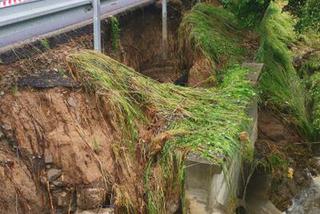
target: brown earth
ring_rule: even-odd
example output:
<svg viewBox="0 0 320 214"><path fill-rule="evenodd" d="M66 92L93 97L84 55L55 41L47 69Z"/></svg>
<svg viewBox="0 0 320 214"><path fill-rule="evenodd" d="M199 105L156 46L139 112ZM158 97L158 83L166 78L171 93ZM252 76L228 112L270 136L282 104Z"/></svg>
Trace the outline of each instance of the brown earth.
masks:
<svg viewBox="0 0 320 214"><path fill-rule="evenodd" d="M259 114L259 137L256 143L256 151L258 156L262 161L263 164L272 176L271 183L271 187L269 191L269 196L271 200L280 210L284 211L291 205L291 201L302 189L310 184L311 180L309 173L317 173L318 170L312 157L312 152L310 149L310 145L300 136L294 127L290 127L282 122L282 120L274 113L265 108L261 108Z"/></svg>
<svg viewBox="0 0 320 214"><path fill-rule="evenodd" d="M9 185L4 185L0 194L0 199L8 199L7 203L2 205L7 206L9 210L14 210L16 205L20 211L24 207L31 207L30 212L23 211L23 213L42 213L40 209L46 209L49 203L45 203L46 193L46 185L50 183L49 193L58 189L49 179L49 169L55 169L63 170L59 179L60 185L64 187L70 195L77 188L89 186L105 188L107 193L111 191L110 181L106 181L104 177L111 178L114 171L114 163L112 155L111 143L114 139L112 128L97 109L94 99L81 93L58 88L53 89L38 91L26 90L12 94L5 95L0 101L0 123L7 142L0 144L1 151L1 161L6 163L1 165L1 184L10 182L6 178L14 177L12 182L16 184L14 189ZM46 163L47 159L52 159L49 164L50 168ZM19 196L16 203L15 195ZM56 203L52 204L57 207Z"/></svg>

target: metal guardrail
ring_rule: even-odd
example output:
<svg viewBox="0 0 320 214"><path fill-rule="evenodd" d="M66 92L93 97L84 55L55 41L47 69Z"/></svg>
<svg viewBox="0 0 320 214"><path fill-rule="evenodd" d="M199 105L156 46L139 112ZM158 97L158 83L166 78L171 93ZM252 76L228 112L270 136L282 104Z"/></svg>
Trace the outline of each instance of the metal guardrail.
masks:
<svg viewBox="0 0 320 214"><path fill-rule="evenodd" d="M93 15L92 0L29 0L32 2L24 1L25 2L9 7L0 8L0 52L3 52L20 45L35 41L35 40L51 36L79 28L93 22ZM141 7L154 2L154 0L101 0L100 12L102 19L137 7Z"/></svg>

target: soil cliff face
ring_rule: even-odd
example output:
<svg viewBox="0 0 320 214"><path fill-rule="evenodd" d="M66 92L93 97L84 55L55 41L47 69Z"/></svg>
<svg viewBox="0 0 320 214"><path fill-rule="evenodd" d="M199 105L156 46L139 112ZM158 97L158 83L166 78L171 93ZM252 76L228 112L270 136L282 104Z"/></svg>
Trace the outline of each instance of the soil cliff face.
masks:
<svg viewBox="0 0 320 214"><path fill-rule="evenodd" d="M2 188L1 194L4 194L1 200L7 200L0 204L7 210L24 210L23 213L41 213L50 203L52 207L71 209L74 203L73 194L77 191L75 187L80 188L90 188L100 192L98 200L102 206L110 187L104 177L111 175L114 170L111 145L114 138L112 127L108 124L106 116L97 111L94 98L90 98L83 93L71 91L67 89L56 88L39 91L24 90L15 94L6 94L0 101L0 119L1 129L5 136L6 142L0 144L0 153L2 162L0 176ZM96 208L89 205L82 208ZM49 203L44 199L48 197Z"/></svg>

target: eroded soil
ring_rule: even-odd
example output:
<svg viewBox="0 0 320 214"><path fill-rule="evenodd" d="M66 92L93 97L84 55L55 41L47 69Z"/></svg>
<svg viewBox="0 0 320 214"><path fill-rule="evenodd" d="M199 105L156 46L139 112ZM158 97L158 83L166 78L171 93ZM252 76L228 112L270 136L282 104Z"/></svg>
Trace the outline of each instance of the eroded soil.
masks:
<svg viewBox="0 0 320 214"><path fill-rule="evenodd" d="M282 211L286 210L291 204L291 200L304 188L310 184L311 180L310 174L316 174L319 168L316 165L312 157L312 151L310 150L310 146L297 132L295 128L284 124L278 116L267 109L261 108L259 114L259 138L256 144L256 146L258 157L262 162L265 168L271 175L271 186L269 190L269 197L274 204Z"/></svg>

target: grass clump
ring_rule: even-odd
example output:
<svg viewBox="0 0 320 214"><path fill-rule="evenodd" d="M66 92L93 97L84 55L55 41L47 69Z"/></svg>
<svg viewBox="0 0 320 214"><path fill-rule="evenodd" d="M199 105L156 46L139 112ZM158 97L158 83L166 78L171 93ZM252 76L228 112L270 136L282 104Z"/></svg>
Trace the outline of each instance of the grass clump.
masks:
<svg viewBox="0 0 320 214"><path fill-rule="evenodd" d="M246 27L255 27L257 23L259 23L263 17L265 12L265 11L270 3L271 0L222 0L223 5L228 8L235 13L239 20L240 24Z"/></svg>
<svg viewBox="0 0 320 214"><path fill-rule="evenodd" d="M217 63L226 63L233 64L239 62L244 51L239 45L239 38L237 34L239 30L239 25L235 16L225 9L212 6L212 5L204 3L198 3L193 7L191 11L184 15L183 19L180 25L179 34L182 47L190 47L194 50L199 51L210 60Z"/></svg>
<svg viewBox="0 0 320 214"><path fill-rule="evenodd" d="M320 137L320 69L319 72L318 72L311 76L311 90L312 104L313 102L312 108L312 112L313 124L315 131L315 135L316 133L315 139L319 139Z"/></svg>
<svg viewBox="0 0 320 214"><path fill-rule="evenodd" d="M118 50L120 46L120 25L119 21L116 17L112 16L110 18L111 33L112 47L112 48L114 51Z"/></svg>
<svg viewBox="0 0 320 214"><path fill-rule="evenodd" d="M192 88L182 87L171 84L161 84L104 55L88 51L69 56L69 61L73 70L74 76L81 80L88 88L96 93L100 100L106 100L111 109L112 115L111 122L121 136L119 140L120 147L125 147L124 152L128 153L122 161L133 163L140 163L136 170L140 168L143 174L141 178L144 185L144 191L140 195L140 202L136 205L133 198L124 201L130 202L130 206L126 204L127 210L139 210L142 206L150 213L164 213L167 209L168 199L181 191L184 175L184 160L187 152L193 151L213 162L221 164L231 159L233 155L240 151L243 143L239 143L239 134L243 131L247 130L247 126L250 121L246 113L246 109L254 94L254 90L247 78L248 70L238 66L233 66L227 73L222 84L217 88ZM140 127L154 127L154 121L161 121L161 126L153 131L152 138L148 141L141 139ZM136 146L142 142L146 157L143 163L138 161ZM131 190L122 187L121 192L128 197L136 197L123 193ZM143 200L145 204L140 205ZM127 174L122 172L122 176Z"/></svg>
<svg viewBox="0 0 320 214"><path fill-rule="evenodd" d="M260 61L265 63L265 70L262 75L260 84L264 99L272 106L286 116L291 115L291 122L299 127L302 134L311 139L313 134L312 128L306 108L305 93L306 91L293 65L293 58L288 46L291 43L295 40L295 35L293 29L293 21L289 15L281 12L281 8L275 3L270 3L265 15L260 25L261 45L258 54L258 58Z"/></svg>
<svg viewBox="0 0 320 214"><path fill-rule="evenodd" d="M82 52L84 53L72 55L70 58L72 62L86 72L82 73L96 92L107 96L114 113L114 126L119 128L119 132L127 131L126 138L133 142L137 140L137 125L135 121L142 121L142 123L148 123L148 118L144 115L143 110L152 109L156 112L157 117L165 119L167 128L165 131L176 137L171 142L177 145L186 146L202 152L209 158L216 158L216 154L223 154L231 157L233 149L238 147L236 141L240 132L245 130L242 123L249 121L246 112L246 108L251 99L254 95L254 91L246 77L248 71L240 66L235 66L229 69L224 79L224 81L219 88L190 88L178 86L171 84L161 84L140 74L120 63L106 56L92 52Z"/></svg>

